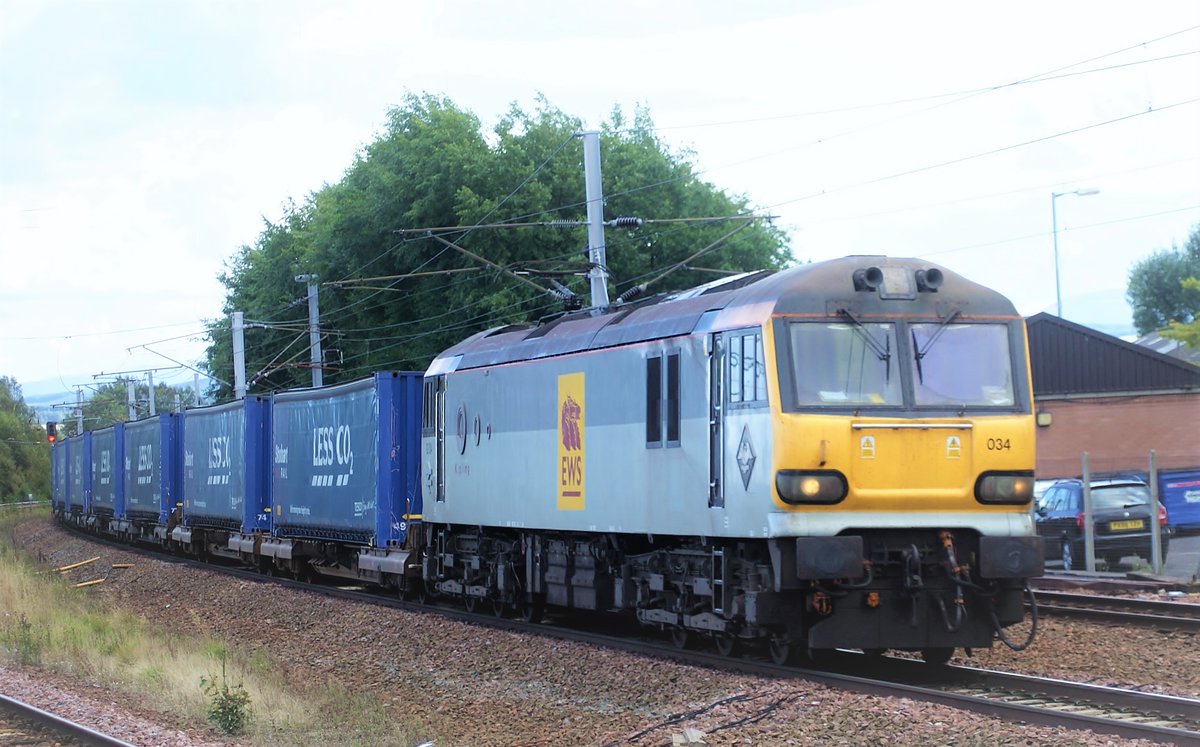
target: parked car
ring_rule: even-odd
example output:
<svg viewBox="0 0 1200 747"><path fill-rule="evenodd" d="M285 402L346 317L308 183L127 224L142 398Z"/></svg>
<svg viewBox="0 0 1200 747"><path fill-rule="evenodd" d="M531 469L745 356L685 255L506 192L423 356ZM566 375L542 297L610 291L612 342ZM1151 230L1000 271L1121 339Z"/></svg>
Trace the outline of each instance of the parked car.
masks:
<svg viewBox="0 0 1200 747"><path fill-rule="evenodd" d="M1156 518L1161 529L1162 558L1166 558L1170 535L1166 510L1160 502L1155 510L1151 508L1151 493L1148 485L1141 481L1128 479L1092 480L1091 487L1095 555L1114 568L1125 556L1135 555L1148 560L1151 556L1151 522ZM1037 504L1035 519L1038 534L1045 538L1047 559L1061 557L1065 570L1085 568L1083 481L1078 479L1058 480L1046 490Z"/></svg>

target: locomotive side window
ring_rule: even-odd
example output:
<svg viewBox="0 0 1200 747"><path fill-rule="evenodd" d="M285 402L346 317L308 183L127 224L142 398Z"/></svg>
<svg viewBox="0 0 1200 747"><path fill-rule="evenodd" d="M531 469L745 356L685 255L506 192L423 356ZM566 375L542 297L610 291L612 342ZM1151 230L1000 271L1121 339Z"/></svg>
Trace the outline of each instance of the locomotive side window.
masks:
<svg viewBox="0 0 1200 747"><path fill-rule="evenodd" d="M761 332L756 331L751 333L731 335L728 339L728 401L732 404L765 404L767 400L766 365Z"/></svg>
<svg viewBox="0 0 1200 747"><path fill-rule="evenodd" d="M680 445L681 404L680 354L676 352L661 356L654 356L647 358L646 395L646 441L648 447L676 446Z"/></svg>
<svg viewBox="0 0 1200 747"><path fill-rule="evenodd" d="M792 376L798 404L822 406L903 406L903 391L897 354L898 348L894 324L850 322L793 322L789 324Z"/></svg>
<svg viewBox="0 0 1200 747"><path fill-rule="evenodd" d="M1013 376L1007 326L999 324L910 324L913 345L912 368L916 406L958 405L992 407L1011 407L1015 401Z"/></svg>
<svg viewBox="0 0 1200 747"><path fill-rule="evenodd" d="M662 446L662 359L658 356L647 358L646 395L646 440L648 445Z"/></svg>
<svg viewBox="0 0 1200 747"><path fill-rule="evenodd" d="M423 386L422 415L422 434L427 436L432 435L436 427L436 411L437 379L429 379L424 381Z"/></svg>

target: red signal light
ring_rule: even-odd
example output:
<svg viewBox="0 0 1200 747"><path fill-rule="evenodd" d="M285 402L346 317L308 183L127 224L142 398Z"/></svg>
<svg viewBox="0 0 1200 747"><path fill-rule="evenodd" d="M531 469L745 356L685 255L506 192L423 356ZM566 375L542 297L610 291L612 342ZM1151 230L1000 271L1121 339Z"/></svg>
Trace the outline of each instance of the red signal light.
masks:
<svg viewBox="0 0 1200 747"><path fill-rule="evenodd" d="M56 429L57 423L53 421L48 421L46 424L47 441L50 443L55 443L57 438Z"/></svg>

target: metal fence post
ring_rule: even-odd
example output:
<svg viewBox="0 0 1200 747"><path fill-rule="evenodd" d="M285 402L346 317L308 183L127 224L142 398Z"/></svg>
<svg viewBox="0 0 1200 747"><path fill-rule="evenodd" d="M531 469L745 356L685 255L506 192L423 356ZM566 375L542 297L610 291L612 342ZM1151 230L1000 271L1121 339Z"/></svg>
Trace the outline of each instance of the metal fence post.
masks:
<svg viewBox="0 0 1200 747"><path fill-rule="evenodd" d="M1084 514L1085 568L1090 573L1095 572L1095 544L1093 514L1090 485L1091 479L1089 454L1083 451L1082 458L1082 470Z"/></svg>
<svg viewBox="0 0 1200 747"><path fill-rule="evenodd" d="M1159 489L1156 462L1156 452L1152 449L1149 453L1148 476L1151 499L1151 566L1155 574L1162 574L1164 559L1162 555L1161 528L1158 520L1159 512Z"/></svg>

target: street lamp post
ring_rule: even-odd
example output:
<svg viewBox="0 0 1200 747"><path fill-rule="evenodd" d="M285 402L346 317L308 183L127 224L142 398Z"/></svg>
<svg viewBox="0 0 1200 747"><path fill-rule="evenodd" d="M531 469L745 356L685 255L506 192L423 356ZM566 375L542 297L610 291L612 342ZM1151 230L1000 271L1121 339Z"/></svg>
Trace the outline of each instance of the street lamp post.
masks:
<svg viewBox="0 0 1200 747"><path fill-rule="evenodd" d="M1061 196L1067 195L1086 196L1094 195L1099 193L1099 189L1093 188L1081 188L1066 192L1052 192L1052 227L1057 309L1057 316L1062 317L1062 304L1059 254L1057 238L1056 199Z"/></svg>

